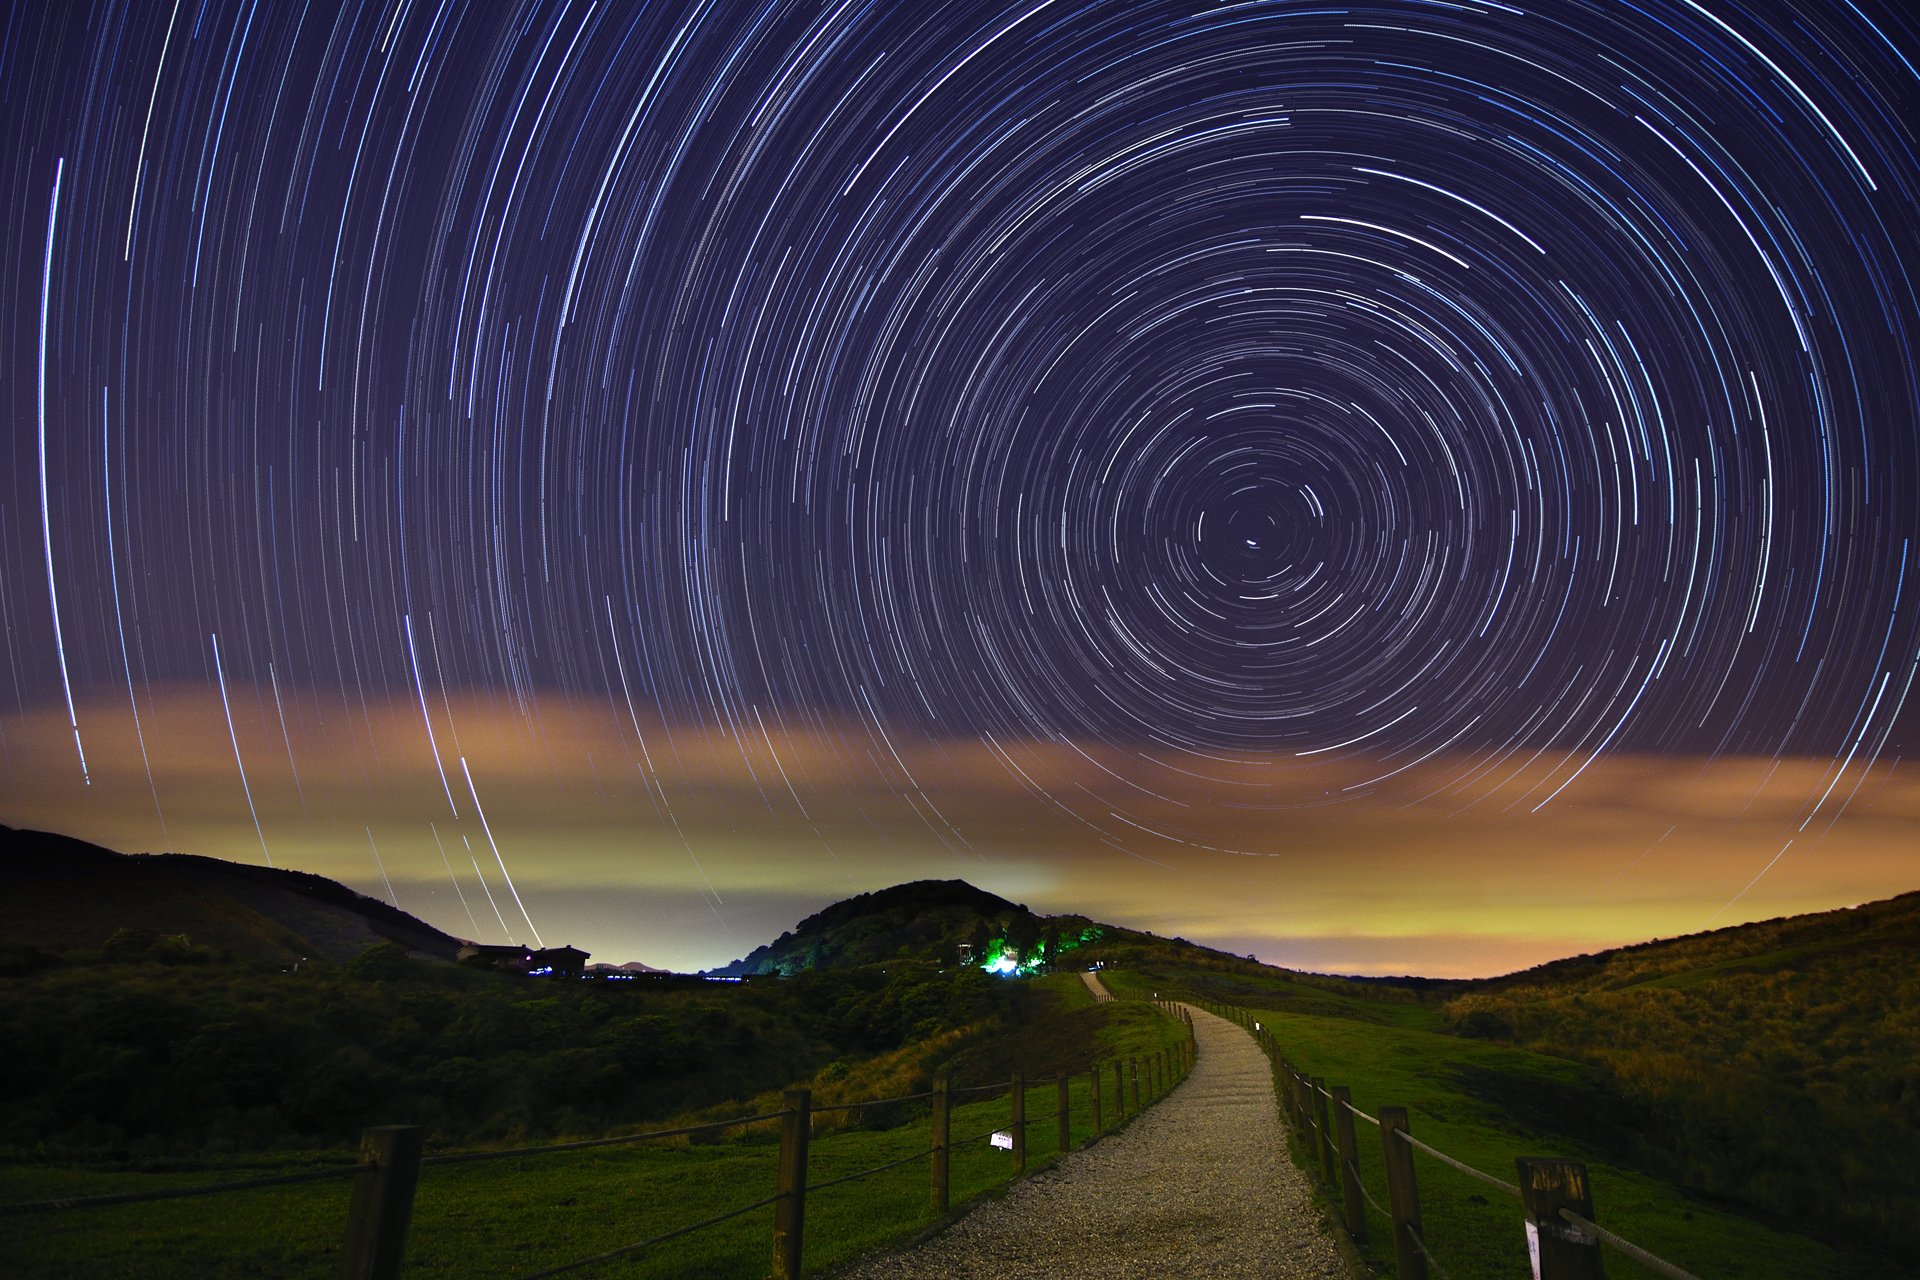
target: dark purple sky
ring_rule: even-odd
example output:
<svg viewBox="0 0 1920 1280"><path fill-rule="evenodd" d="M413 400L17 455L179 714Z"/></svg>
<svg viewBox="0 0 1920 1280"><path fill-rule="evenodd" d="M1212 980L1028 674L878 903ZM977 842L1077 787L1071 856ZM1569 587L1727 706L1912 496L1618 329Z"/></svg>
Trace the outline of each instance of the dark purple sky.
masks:
<svg viewBox="0 0 1920 1280"><path fill-rule="evenodd" d="M757 940L728 897L770 894L766 917L919 872L1038 886L1074 909L1102 876L1149 877L1127 910L1186 912L1236 939L1352 932L1335 899L1245 885L1243 860L1333 859L1365 887L1415 839L1428 882L1481 875L1478 852L1577 842L1583 861L1673 910L1641 930L1736 918L1775 859L1835 869L1787 893L1800 906L1913 886L1890 850L1918 831L1895 766L1915 746L1910 688L1920 647L1920 422L1915 28L1882 3L1224 4L261 4L14 5L2 34L6 431L0 471L0 817L142 847L285 861L344 876L460 932L589 919L566 895L648 905L615 946L721 960ZM1540 939L1544 952L1642 928L1610 897L1603 925L1551 924L1527 889L1494 877L1484 934ZM1650 767L1746 804L1669 805L1636 826L1612 787ZM1426 922L1416 896L1380 911Z"/></svg>

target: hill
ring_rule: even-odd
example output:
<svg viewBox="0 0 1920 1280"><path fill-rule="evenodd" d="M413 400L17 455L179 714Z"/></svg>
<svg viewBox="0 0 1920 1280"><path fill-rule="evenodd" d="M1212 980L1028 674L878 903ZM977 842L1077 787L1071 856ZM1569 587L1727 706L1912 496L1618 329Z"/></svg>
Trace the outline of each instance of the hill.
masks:
<svg viewBox="0 0 1920 1280"><path fill-rule="evenodd" d="M1635 1157L1711 1196L1740 1201L1813 1231L1835 1228L1902 1248L1920 1248L1911 1210L1920 1202L1920 1175L1911 1156L1920 1146L1920 1001L1920 892L1858 907L1778 919L1570 959L1478 985L1441 1005L1447 1028L1457 1034L1502 1042L1596 1066L1636 1123Z"/></svg>
<svg viewBox="0 0 1920 1280"><path fill-rule="evenodd" d="M1460 1143L1456 1155L1483 1141L1492 1168L1527 1146L1645 1172L1684 1189L1695 1206L1721 1205L1876 1259L1920 1250L1913 1209L1920 1201L1920 1078L1911 1065L1920 1058L1920 892L1854 908L1782 918L1573 957L1501 977L1469 981L1340 978L1224 960L1198 965L1170 951L1150 951L1109 983L1137 993L1169 988L1271 1014L1286 1051L1313 1073L1354 1086L1356 1099L1409 1106L1424 1129ZM1869 1259L1859 1275L1891 1274Z"/></svg>
<svg viewBox="0 0 1920 1280"><path fill-rule="evenodd" d="M1044 916L960 880L925 880L862 894L829 905L742 959L710 971L713 976L791 975L809 970L854 967L905 958L946 966L965 962L1005 976L1046 973L1071 952L1075 966L1163 963L1193 968L1276 972L1247 957L1235 956L1174 938L1097 922L1076 914Z"/></svg>
<svg viewBox="0 0 1920 1280"><path fill-rule="evenodd" d="M1519 998L1524 991L1571 993L1621 989L1644 984L1684 987L1742 973L1781 972L1805 968L1832 958L1854 957L1889 948L1904 952L1920 943L1920 891L1855 907L1779 918L1668 939L1660 939L1558 960L1505 976L1460 985L1478 994L1501 992Z"/></svg>
<svg viewBox="0 0 1920 1280"><path fill-rule="evenodd" d="M958 963L963 944L983 963L995 940L1011 938L1016 949L1039 942L1041 922L1030 910L959 880L926 880L904 884L839 901L800 921L794 928L740 960L712 971L716 976L789 975L809 969L850 967L881 962L905 955L944 964Z"/></svg>
<svg viewBox="0 0 1920 1280"><path fill-rule="evenodd" d="M250 959L280 962L315 956L343 962L379 942L393 942L424 956L451 962L462 942L387 904L367 897L323 876L184 854L121 854L86 842L53 834L0 827L0 938L17 953L29 948L51 951L100 946L124 928L157 936L182 935L196 945Z"/></svg>

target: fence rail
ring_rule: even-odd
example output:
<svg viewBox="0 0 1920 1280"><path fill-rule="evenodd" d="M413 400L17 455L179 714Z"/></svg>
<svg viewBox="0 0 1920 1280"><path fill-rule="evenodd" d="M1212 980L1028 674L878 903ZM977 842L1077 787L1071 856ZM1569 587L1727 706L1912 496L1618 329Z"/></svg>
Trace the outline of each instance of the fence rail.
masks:
<svg viewBox="0 0 1920 1280"><path fill-rule="evenodd" d="M1326 1188L1339 1194L1344 1225L1356 1244L1368 1240L1368 1208L1388 1223L1397 1280L1447 1280L1447 1272L1430 1251L1424 1236L1413 1154L1417 1152L1520 1201L1535 1280L1600 1280L1602 1244L1671 1280L1701 1280L1691 1272L1596 1224L1585 1165L1577 1161L1523 1156L1515 1159L1519 1182L1507 1182L1413 1136L1404 1107L1384 1106L1373 1116L1353 1105L1347 1088L1304 1075L1285 1055L1272 1031L1248 1009L1197 999L1194 1003L1247 1029L1271 1061L1282 1108L1306 1152L1310 1171L1317 1164ZM1388 1205L1383 1207L1366 1188L1362 1178L1353 1122L1356 1117L1380 1129Z"/></svg>
<svg viewBox="0 0 1920 1280"><path fill-rule="evenodd" d="M519 1280L542 1280L635 1256L648 1249L771 1207L773 1280L801 1280L807 1196L922 1161L929 1163L929 1205L942 1216L950 1209L950 1153L1006 1135L1011 1143L1013 1177L1026 1170L1027 1132L1034 1125L1053 1123L1060 1155L1074 1149L1075 1112L1090 1111L1083 1142L1091 1142L1163 1096L1192 1069L1195 1047L1190 1016L1169 1001L1152 1003L1185 1026L1186 1035L1175 1047L1111 1061L1115 1093L1111 1109L1102 1109L1105 1063L1088 1071L1089 1095L1084 1107L1072 1103L1069 1076L1030 1082L1018 1070L1000 1082L956 1088L944 1076L930 1089L903 1095L815 1107L808 1089L788 1090L779 1110L617 1136L489 1150L423 1155L425 1130L418 1126L384 1126L363 1130L355 1163L206 1184L0 1205L0 1216L51 1213L208 1196L342 1178L353 1179L341 1273L345 1280L395 1280L401 1274L419 1174L422 1169L578 1151L713 1134L777 1120L781 1126L773 1194L613 1249L532 1272ZM808 1179L809 1149L816 1117L922 1103L929 1105L929 1146L872 1167L815 1182ZM950 1137L955 1098L1006 1093L1009 1114L1004 1126L958 1140ZM1027 1090L1049 1083L1055 1085L1054 1109L1035 1115L1026 1114ZM1133 1106L1129 1112L1120 1086L1131 1084Z"/></svg>
<svg viewBox="0 0 1920 1280"><path fill-rule="evenodd" d="M369 1170L371 1166L364 1164L351 1164L316 1170L296 1171L247 1179L175 1188L166 1188L0 1205L0 1216L51 1212L125 1204L144 1203L314 1182L355 1175Z"/></svg>

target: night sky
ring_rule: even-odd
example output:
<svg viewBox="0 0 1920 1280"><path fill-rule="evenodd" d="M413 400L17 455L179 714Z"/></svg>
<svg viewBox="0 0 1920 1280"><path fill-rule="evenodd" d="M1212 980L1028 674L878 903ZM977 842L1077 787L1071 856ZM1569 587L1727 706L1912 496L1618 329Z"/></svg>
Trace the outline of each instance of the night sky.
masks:
<svg viewBox="0 0 1920 1280"><path fill-rule="evenodd" d="M1920 707L1911 690L1920 653L1919 28L1880 0L1261 3L316 3L14 4L0 33L4 454L0 456L0 819L139 850L182 850L323 872L467 937L585 945L598 959L696 967L730 960L833 898L925 875L1322 970L1459 974L1920 888Z"/></svg>

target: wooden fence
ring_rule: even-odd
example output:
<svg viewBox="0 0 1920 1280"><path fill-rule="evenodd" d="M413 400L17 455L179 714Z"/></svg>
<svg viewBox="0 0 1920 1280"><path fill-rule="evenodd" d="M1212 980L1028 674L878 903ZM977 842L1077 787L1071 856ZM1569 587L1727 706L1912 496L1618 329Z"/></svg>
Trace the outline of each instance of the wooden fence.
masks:
<svg viewBox="0 0 1920 1280"><path fill-rule="evenodd" d="M1054 1109L1039 1115L1026 1114L1030 1083L1019 1071L1003 1082L957 1089L944 1076L923 1093L815 1107L809 1089L787 1090L779 1110L689 1126L598 1139L429 1156L424 1154L424 1127L384 1126L363 1130L355 1164L218 1183L78 1198L0 1205L0 1216L52 1213L242 1192L253 1189L342 1178L353 1179L339 1275L345 1280L394 1280L402 1274L417 1184L424 1168L709 1135L777 1121L779 1132L771 1194L618 1248L524 1275L520 1280L542 1280L625 1258L759 1210L772 1207L771 1254L774 1280L800 1280L803 1270L806 1207L809 1194L924 1160L929 1164L929 1207L937 1216L949 1213L951 1152L1001 1136L1010 1147L1013 1178L1026 1171L1028 1128L1052 1120L1060 1154L1074 1149L1075 1129L1068 1076L1054 1077ZM928 1149L888 1163L819 1182L809 1182L809 1150L819 1120L826 1115L924 1102L929 1106ZM1193 1069L1194 1043L1190 1015L1169 1002L1155 1000L1156 1007L1186 1025L1186 1036L1172 1048L1111 1061L1112 1105L1102 1108L1106 1063L1090 1068L1090 1119L1082 1144L1093 1142L1169 1092ZM951 1135L955 1099L1003 1092L1009 1097L1006 1126L963 1137Z"/></svg>
<svg viewBox="0 0 1920 1280"><path fill-rule="evenodd" d="M1429 1250L1423 1232L1415 1153L1420 1153L1519 1201L1534 1280L1602 1280L1601 1245L1610 1247L1669 1280L1700 1280L1695 1275L1598 1226L1585 1164L1552 1157L1521 1156L1516 1159L1517 1182L1510 1183L1467 1164L1413 1136L1405 1107L1383 1106L1372 1116L1353 1106L1349 1088L1304 1075L1285 1055L1273 1033L1250 1010L1198 999L1195 1004L1246 1028L1270 1059L1282 1107L1305 1152L1308 1169L1339 1202L1342 1222L1356 1244L1369 1238L1369 1210L1388 1227L1398 1280L1446 1280L1446 1270ZM1362 1182L1356 1119L1378 1129L1389 1204L1376 1202Z"/></svg>

